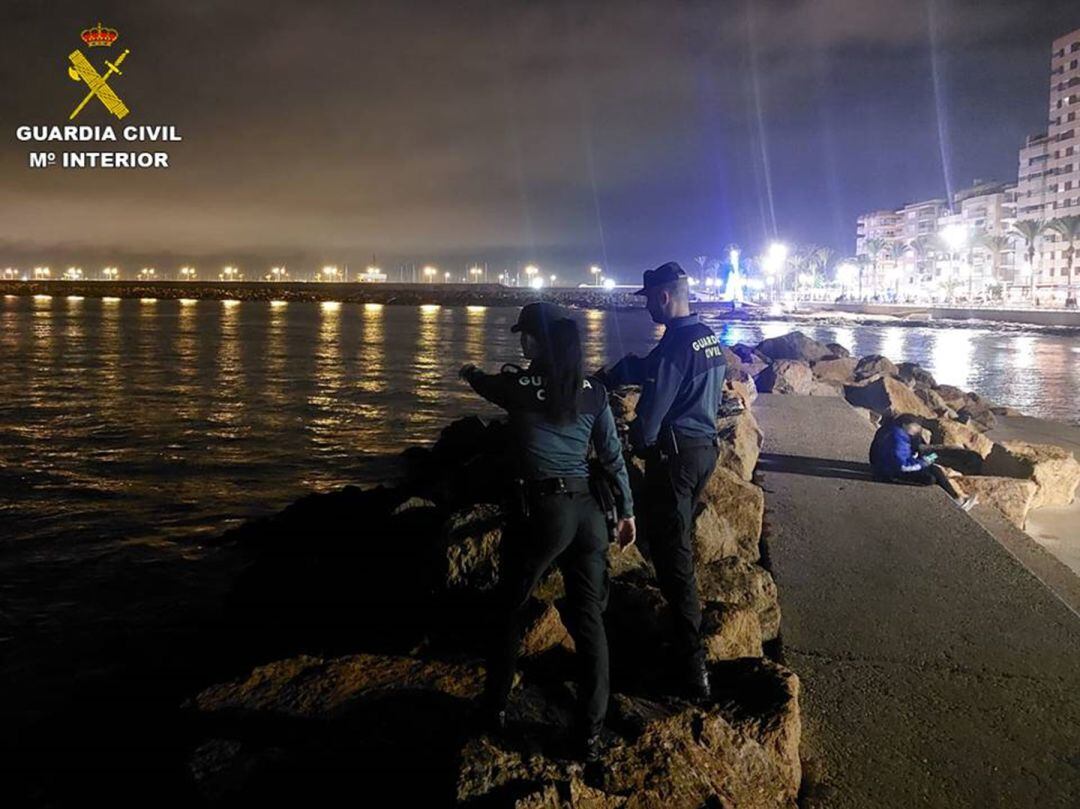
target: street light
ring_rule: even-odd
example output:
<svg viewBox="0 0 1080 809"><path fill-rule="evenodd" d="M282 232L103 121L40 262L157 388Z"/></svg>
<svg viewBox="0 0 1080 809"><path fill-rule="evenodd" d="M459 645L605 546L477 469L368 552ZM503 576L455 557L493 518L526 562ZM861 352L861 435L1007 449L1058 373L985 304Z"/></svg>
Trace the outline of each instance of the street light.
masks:
<svg viewBox="0 0 1080 809"><path fill-rule="evenodd" d="M192 281L196 279L196 272L194 268L190 266L184 266L180 268L179 273L181 280L186 281Z"/></svg>
<svg viewBox="0 0 1080 809"><path fill-rule="evenodd" d="M118 267L104 267L102 270L102 277L106 280L116 280L118 277Z"/></svg>
<svg viewBox="0 0 1080 809"><path fill-rule="evenodd" d="M479 278L483 272L482 268L476 266L469 268L469 275L473 276L474 282L479 282Z"/></svg>
<svg viewBox="0 0 1080 809"><path fill-rule="evenodd" d="M959 261L960 255L969 241L969 232L967 227L960 223L952 223L942 228L939 235L949 249L953 264L948 281L948 296L951 301L954 297L954 282L953 275L959 275Z"/></svg>
<svg viewBox="0 0 1080 809"><path fill-rule="evenodd" d="M220 276L220 280L227 281L234 281L238 280L240 276L237 268L233 266L225 266Z"/></svg>
<svg viewBox="0 0 1080 809"><path fill-rule="evenodd" d="M557 275L553 274L551 275L550 276L550 282L553 287L557 279Z"/></svg>
<svg viewBox="0 0 1080 809"><path fill-rule="evenodd" d="M156 269L152 267L143 267L138 274L138 278L141 280L153 280L156 275Z"/></svg>
<svg viewBox="0 0 1080 809"><path fill-rule="evenodd" d="M849 261L845 261L836 266L836 277L842 287L846 293L857 277L858 273L858 267L853 263Z"/></svg>
<svg viewBox="0 0 1080 809"><path fill-rule="evenodd" d="M607 291L611 291L615 288L616 284L614 279L610 278L605 278L602 283L603 288Z"/></svg>
<svg viewBox="0 0 1080 809"><path fill-rule="evenodd" d="M593 277L593 282L594 286L599 285L601 281L600 277L602 273L602 268L596 265L592 265L589 270Z"/></svg>
<svg viewBox="0 0 1080 809"><path fill-rule="evenodd" d="M339 275L339 267L332 265L327 265L322 268L322 273L323 280L330 281L336 281Z"/></svg>
<svg viewBox="0 0 1080 809"><path fill-rule="evenodd" d="M525 272L526 276L530 279L529 283L532 284L532 278L537 275L539 271L537 267L533 265L529 265L525 267Z"/></svg>
<svg viewBox="0 0 1080 809"><path fill-rule="evenodd" d="M428 279L429 283L437 273L437 269L434 267L429 265L424 267L422 271L424 276Z"/></svg>
<svg viewBox="0 0 1080 809"><path fill-rule="evenodd" d="M83 277L83 272L82 268L73 266L66 269L63 277L67 280L81 280Z"/></svg>
<svg viewBox="0 0 1080 809"><path fill-rule="evenodd" d="M35 280L48 280L50 276L51 272L50 268L46 266L39 266L34 268L33 273Z"/></svg>
<svg viewBox="0 0 1080 809"><path fill-rule="evenodd" d="M276 281L284 280L288 276L286 271L283 267L277 266L276 267L272 267L267 276L267 280Z"/></svg>

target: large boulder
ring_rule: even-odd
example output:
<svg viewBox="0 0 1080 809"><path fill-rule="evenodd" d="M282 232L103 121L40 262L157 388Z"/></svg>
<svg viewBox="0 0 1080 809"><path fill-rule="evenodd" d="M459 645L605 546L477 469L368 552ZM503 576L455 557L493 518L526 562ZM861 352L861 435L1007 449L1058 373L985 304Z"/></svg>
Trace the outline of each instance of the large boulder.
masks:
<svg viewBox="0 0 1080 809"><path fill-rule="evenodd" d="M834 355L832 351L825 345L808 337L800 331L794 331L778 337L765 339L757 347L757 352L773 361L780 360L796 360L808 363L825 359Z"/></svg>
<svg viewBox="0 0 1080 809"><path fill-rule="evenodd" d="M725 399L729 396L740 400L744 408L749 409L757 396L757 389L753 376L743 368L733 369L729 367L724 385Z"/></svg>
<svg viewBox="0 0 1080 809"><path fill-rule="evenodd" d="M956 481L963 492L968 495L976 495L981 502L994 508L1004 515L1007 519L1020 529L1024 528L1038 488L1034 481L1016 478L972 475L962 477Z"/></svg>
<svg viewBox="0 0 1080 809"><path fill-rule="evenodd" d="M989 455L994 445L992 441L979 431L963 423L945 418L941 418L924 422L931 432L931 444L967 449L975 452L984 459Z"/></svg>
<svg viewBox="0 0 1080 809"><path fill-rule="evenodd" d="M1064 506L1072 503L1080 480L1080 465L1071 451L1052 445L1013 441L996 444L984 461L983 470L986 475L1028 479L1036 483L1037 489L1030 508L1047 506Z"/></svg>
<svg viewBox="0 0 1080 809"><path fill-rule="evenodd" d="M811 384L806 395L821 397L843 397L844 393L844 384L837 381L815 379Z"/></svg>
<svg viewBox="0 0 1080 809"><path fill-rule="evenodd" d="M701 504L695 517L694 554L700 564L727 556L735 556L750 561L759 559L759 542L763 524L764 498L762 490L722 467L718 467L705 488Z"/></svg>
<svg viewBox="0 0 1080 809"><path fill-rule="evenodd" d="M813 375L810 367L806 362L793 360L779 359L766 367L755 377L758 390L768 393L807 395L813 383Z"/></svg>
<svg viewBox="0 0 1080 809"><path fill-rule="evenodd" d="M822 360L814 363L812 367L813 375L819 380L849 383L854 380L855 369L858 362L855 358L848 357L844 358L835 358Z"/></svg>
<svg viewBox="0 0 1080 809"><path fill-rule="evenodd" d="M852 356L850 350L839 343L831 342L826 344L826 346L834 358L849 358Z"/></svg>
<svg viewBox="0 0 1080 809"><path fill-rule="evenodd" d="M793 673L769 661L744 659L712 664L712 677L724 689L715 703L698 707L682 701L652 700L618 694L613 697L610 721L619 736L595 768L597 778L586 781L579 765L547 755L540 744L516 744L486 736L467 741L460 758L456 795L459 805L506 806L553 809L692 809L704 806L737 806L743 809L794 807L802 772L798 754L801 726L798 704L799 682ZM538 692L516 692L509 709L510 725L535 723L537 717L563 714Z"/></svg>
<svg viewBox="0 0 1080 809"><path fill-rule="evenodd" d="M898 375L898 368L891 360L881 355L868 355L859 359L854 369L854 376L856 380L866 380L878 375L893 377Z"/></svg>
<svg viewBox="0 0 1080 809"><path fill-rule="evenodd" d="M737 557L726 557L698 567L697 572L699 591L703 601L714 601L740 608L748 608L756 612L761 623L763 640L772 640L779 634L780 616L776 585L770 573L759 565Z"/></svg>
<svg viewBox="0 0 1080 809"><path fill-rule="evenodd" d="M932 389L936 386L936 382L932 374L924 369L916 363L908 362L901 362L897 367L897 376L903 381L914 387L923 387Z"/></svg>
<svg viewBox="0 0 1080 809"><path fill-rule="evenodd" d="M523 630L518 652L521 657L527 659L539 656L555 648L573 650L574 645L572 640L558 610L554 604L533 597L526 606L523 623Z"/></svg>
<svg viewBox="0 0 1080 809"><path fill-rule="evenodd" d="M701 633L707 659L711 662L746 657L762 657L764 653L762 645L763 640L760 620L756 612L748 608L742 608L716 602L706 602L703 606Z"/></svg>
<svg viewBox="0 0 1080 809"><path fill-rule="evenodd" d="M892 377L882 376L844 387L844 394L849 404L871 410L883 416L894 417L907 413L923 418L933 419L936 414L904 383Z"/></svg>
<svg viewBox="0 0 1080 809"><path fill-rule="evenodd" d="M235 717L260 716L310 720L329 720L339 717L360 701L368 697L381 697L389 691L434 691L464 699L473 699L481 694L483 686L483 670L479 666L386 655L359 654L330 660L309 656L302 656L273 662L256 668L247 676L230 682L210 686L185 703L186 708L204 714L227 714Z"/></svg>
<svg viewBox="0 0 1080 809"><path fill-rule="evenodd" d="M763 442L763 434L751 410L747 409L734 416L718 419L717 424L719 440L719 449L718 464L733 471L745 480L751 480L755 469Z"/></svg>
<svg viewBox="0 0 1080 809"><path fill-rule="evenodd" d="M443 527L445 575L444 579L447 589L481 591L493 589L498 581L500 561L500 548L505 520L501 507L494 504L478 504L452 513Z"/></svg>
<svg viewBox="0 0 1080 809"><path fill-rule="evenodd" d="M852 409L863 418L867 420L870 424L876 428L880 425L882 419L880 414L866 408L853 406Z"/></svg>
<svg viewBox="0 0 1080 809"><path fill-rule="evenodd" d="M956 412L940 395L935 389L916 384L913 387L914 394L935 413L940 417L953 420L956 420L957 416Z"/></svg>
<svg viewBox="0 0 1080 809"><path fill-rule="evenodd" d="M754 347L739 343L730 346L731 352L737 356L744 364L753 365L763 365L768 363L769 358L762 354Z"/></svg>
<svg viewBox="0 0 1080 809"><path fill-rule="evenodd" d="M969 395L964 391L952 385L943 384L935 387L934 390L948 406L954 410L958 410L966 404Z"/></svg>
<svg viewBox="0 0 1080 809"><path fill-rule="evenodd" d="M970 424L981 430L991 430L996 424L996 417L990 403L970 393L966 402L957 412L957 419Z"/></svg>
<svg viewBox="0 0 1080 809"><path fill-rule="evenodd" d="M636 419L636 408L641 396L641 388L637 386L620 386L611 391L609 395L609 403L616 421L622 423L628 423Z"/></svg>
<svg viewBox="0 0 1080 809"><path fill-rule="evenodd" d="M992 413L997 416L1009 417L1024 416L1023 412L1016 408L1009 406L994 406L990 408Z"/></svg>

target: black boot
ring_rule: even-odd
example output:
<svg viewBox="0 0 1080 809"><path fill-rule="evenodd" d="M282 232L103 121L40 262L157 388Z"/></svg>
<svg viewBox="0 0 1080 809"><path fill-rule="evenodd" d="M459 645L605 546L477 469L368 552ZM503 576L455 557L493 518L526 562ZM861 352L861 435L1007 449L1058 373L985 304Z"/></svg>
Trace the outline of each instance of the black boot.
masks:
<svg viewBox="0 0 1080 809"><path fill-rule="evenodd" d="M696 659L690 665L684 685L684 692L689 699L695 702L708 702L711 698L711 688L708 670L703 659Z"/></svg>
<svg viewBox="0 0 1080 809"><path fill-rule="evenodd" d="M593 764L599 762L602 757L607 745L601 734L597 733L586 738L583 743L581 754L581 759L584 764Z"/></svg>
<svg viewBox="0 0 1080 809"><path fill-rule="evenodd" d="M499 735L505 731L507 726L507 709L506 701L484 695L476 709L474 716L477 730L484 733Z"/></svg>
<svg viewBox="0 0 1080 809"><path fill-rule="evenodd" d="M593 764L599 761L616 740L616 735L602 726L584 732L577 735L572 757L586 764Z"/></svg>

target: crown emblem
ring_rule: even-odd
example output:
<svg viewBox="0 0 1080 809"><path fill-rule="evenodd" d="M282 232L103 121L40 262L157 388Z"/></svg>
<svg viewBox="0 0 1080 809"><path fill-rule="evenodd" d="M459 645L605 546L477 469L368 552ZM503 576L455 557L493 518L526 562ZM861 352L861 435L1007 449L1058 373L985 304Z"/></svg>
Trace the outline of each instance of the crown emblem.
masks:
<svg viewBox="0 0 1080 809"><path fill-rule="evenodd" d="M85 43L89 47L111 46L119 36L117 30L103 26L99 20L97 26L86 29L81 32L81 38Z"/></svg>

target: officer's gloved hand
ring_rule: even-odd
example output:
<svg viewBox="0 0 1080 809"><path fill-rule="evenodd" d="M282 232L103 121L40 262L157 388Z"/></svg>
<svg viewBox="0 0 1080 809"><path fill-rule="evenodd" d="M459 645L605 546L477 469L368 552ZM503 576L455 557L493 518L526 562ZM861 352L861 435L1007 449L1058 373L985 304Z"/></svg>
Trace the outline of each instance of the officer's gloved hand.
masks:
<svg viewBox="0 0 1080 809"><path fill-rule="evenodd" d="M634 517L619 519L616 532L618 546L620 551L632 546L636 540L636 523Z"/></svg>

